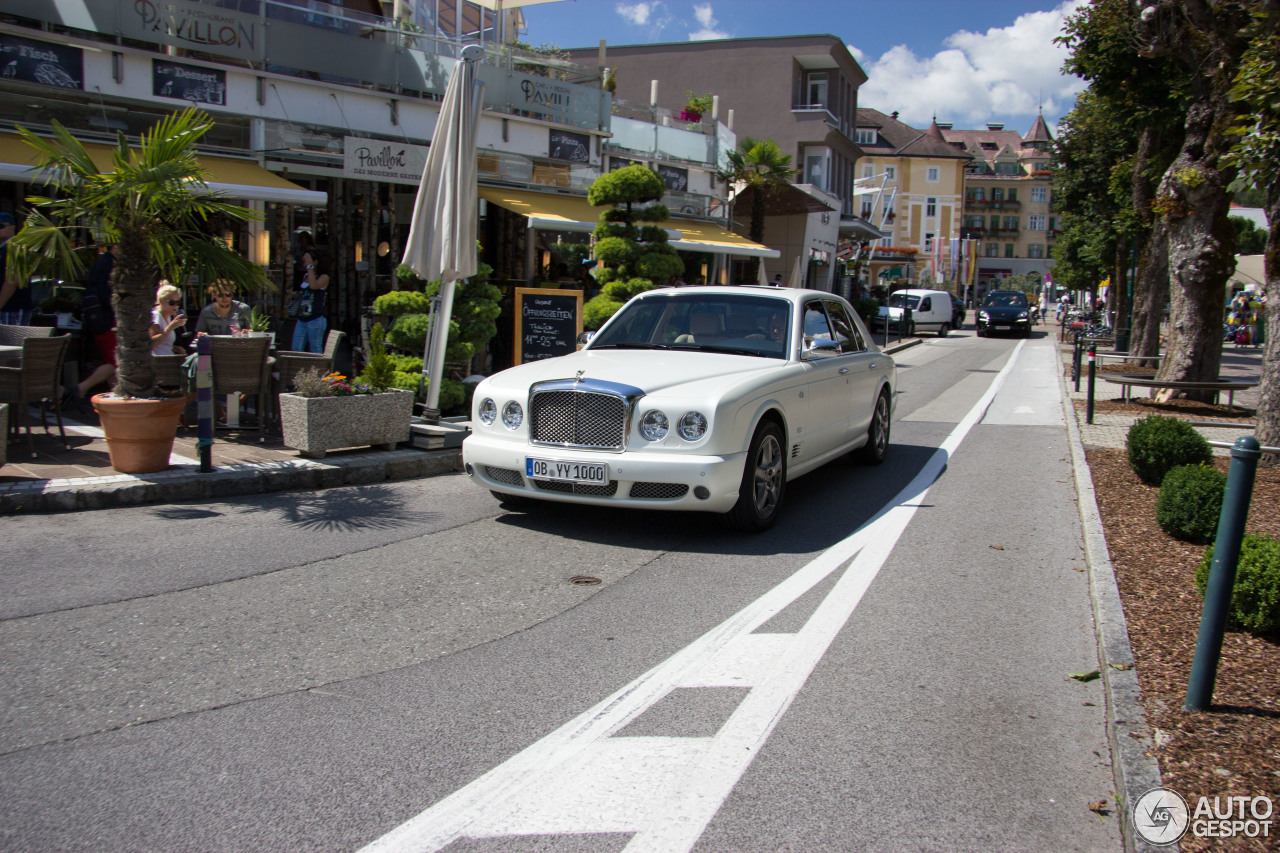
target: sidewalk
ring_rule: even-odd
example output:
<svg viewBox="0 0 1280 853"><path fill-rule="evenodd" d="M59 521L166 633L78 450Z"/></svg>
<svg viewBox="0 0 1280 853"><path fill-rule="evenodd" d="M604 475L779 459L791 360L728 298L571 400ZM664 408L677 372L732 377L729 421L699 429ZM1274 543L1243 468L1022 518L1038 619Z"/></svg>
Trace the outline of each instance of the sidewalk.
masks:
<svg viewBox="0 0 1280 853"><path fill-rule="evenodd" d="M261 444L255 430L218 430L211 451L212 473L200 473L195 428L180 427L175 442L169 471L147 475L121 475L111 468L107 447L96 414L63 416L70 450L64 449L55 424L47 436L36 419L33 431L37 456L31 459L24 430L18 441L9 445L7 463L0 467L0 513L94 509L148 503L169 503L293 489L310 489L416 478L461 470L461 449L423 449L402 445L394 451L358 449L331 452L323 460L305 459L270 433Z"/></svg>

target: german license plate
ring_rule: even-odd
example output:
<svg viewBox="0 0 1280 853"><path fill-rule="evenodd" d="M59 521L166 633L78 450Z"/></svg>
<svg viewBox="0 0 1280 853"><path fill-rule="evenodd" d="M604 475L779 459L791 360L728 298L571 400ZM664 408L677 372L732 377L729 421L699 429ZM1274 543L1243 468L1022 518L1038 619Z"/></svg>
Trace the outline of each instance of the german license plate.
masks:
<svg viewBox="0 0 1280 853"><path fill-rule="evenodd" d="M526 460L526 473L529 478L592 485L606 485L608 481L607 465L603 463L585 463L548 460L529 457Z"/></svg>
<svg viewBox="0 0 1280 853"><path fill-rule="evenodd" d="M994 328L998 330L1007 330L1013 328L1009 325L995 325Z"/></svg>

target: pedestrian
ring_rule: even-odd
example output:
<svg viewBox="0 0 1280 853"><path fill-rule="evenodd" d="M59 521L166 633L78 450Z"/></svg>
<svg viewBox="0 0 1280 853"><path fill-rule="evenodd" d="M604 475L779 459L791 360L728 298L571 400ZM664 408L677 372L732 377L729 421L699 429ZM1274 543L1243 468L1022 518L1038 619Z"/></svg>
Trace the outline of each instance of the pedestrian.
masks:
<svg viewBox="0 0 1280 853"><path fill-rule="evenodd" d="M152 321L150 332L152 347L152 355L186 355L186 351L180 346L175 345L177 331L185 325L186 315L180 310L181 296L179 289L167 281L162 279L157 290L156 305L152 311Z"/></svg>
<svg viewBox="0 0 1280 853"><path fill-rule="evenodd" d="M776 273L771 283L772 286L781 287L783 286L783 277L779 272L777 275Z"/></svg>
<svg viewBox="0 0 1280 853"><path fill-rule="evenodd" d="M234 286L229 280L221 279L208 286L207 291L213 301L202 309L198 316L195 330L197 335L234 335L250 329L251 310L248 305L233 298Z"/></svg>
<svg viewBox="0 0 1280 853"><path fill-rule="evenodd" d="M16 278L10 275L7 266L8 242L16 232L16 223L12 214L0 211L0 324L11 325L30 325L34 309L30 287L26 285L20 286Z"/></svg>
<svg viewBox="0 0 1280 853"><path fill-rule="evenodd" d="M1040 322L1042 323L1046 322L1047 314L1047 296L1043 291L1040 295L1038 303L1039 315Z"/></svg>
<svg viewBox="0 0 1280 853"><path fill-rule="evenodd" d="M293 351L323 353L327 319L325 312L326 297L330 279L322 257L313 249L303 253L304 274L299 286L297 320L293 334L292 347Z"/></svg>
<svg viewBox="0 0 1280 853"><path fill-rule="evenodd" d="M90 410L87 401L90 391L102 383L109 383L114 379L117 368L116 354L117 350L116 318L112 302L111 278L119 248L114 245L105 245L88 273L81 307L82 319L82 337L85 333L92 338L98 352L99 362L86 378L65 388L61 402L64 408L72 406L85 414Z"/></svg>

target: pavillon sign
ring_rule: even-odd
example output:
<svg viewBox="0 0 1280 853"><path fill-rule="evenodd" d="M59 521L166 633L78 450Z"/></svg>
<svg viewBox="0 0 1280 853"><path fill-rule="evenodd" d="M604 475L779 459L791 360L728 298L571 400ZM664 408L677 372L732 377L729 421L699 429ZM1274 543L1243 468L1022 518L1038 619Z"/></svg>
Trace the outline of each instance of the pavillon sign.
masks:
<svg viewBox="0 0 1280 853"><path fill-rule="evenodd" d="M403 184L416 186L420 183L429 148L404 142L392 142L347 136L344 140L344 178Z"/></svg>

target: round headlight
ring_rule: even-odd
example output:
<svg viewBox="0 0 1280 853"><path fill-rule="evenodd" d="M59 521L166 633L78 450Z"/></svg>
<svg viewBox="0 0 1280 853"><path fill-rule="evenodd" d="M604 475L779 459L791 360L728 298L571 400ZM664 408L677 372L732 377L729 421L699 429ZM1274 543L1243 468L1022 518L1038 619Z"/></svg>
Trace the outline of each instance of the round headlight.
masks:
<svg viewBox="0 0 1280 853"><path fill-rule="evenodd" d="M694 411L685 413L678 422L678 434L687 441L697 441L704 437L708 428L708 420L699 412Z"/></svg>
<svg viewBox="0 0 1280 853"><path fill-rule="evenodd" d="M642 417L639 427L640 434L648 441L657 441L663 439L669 431L669 421L665 413L658 410L651 410Z"/></svg>
<svg viewBox="0 0 1280 853"><path fill-rule="evenodd" d="M481 403L478 412L479 419L486 425L492 425L495 421L497 417L497 408L496 404L492 398L485 398Z"/></svg>
<svg viewBox="0 0 1280 853"><path fill-rule="evenodd" d="M521 405L515 401L509 401L503 408L502 415L503 423L508 429L515 430L521 426L523 419L523 410Z"/></svg>

